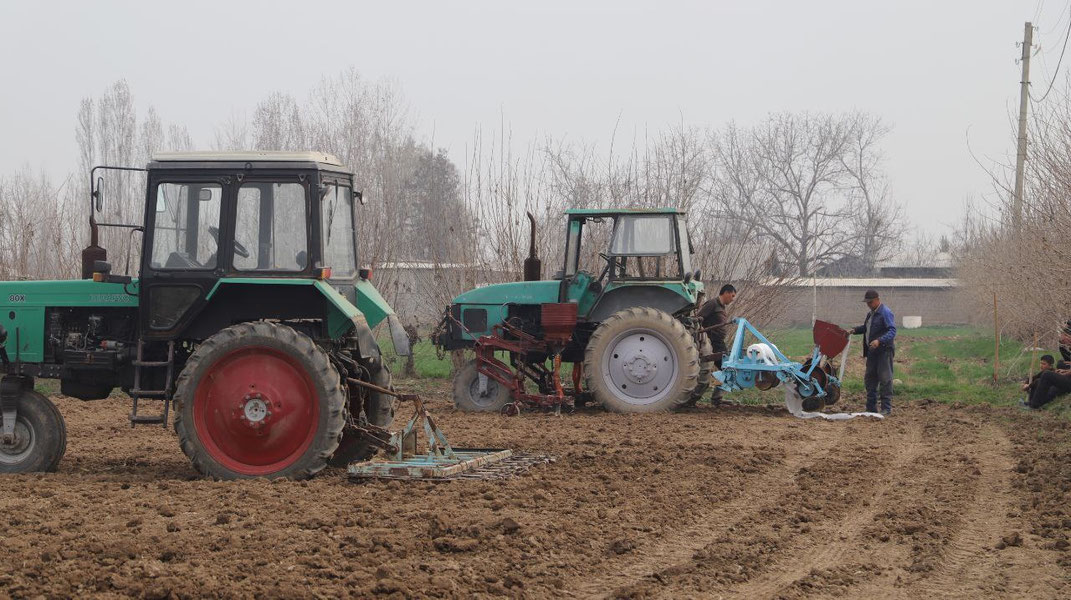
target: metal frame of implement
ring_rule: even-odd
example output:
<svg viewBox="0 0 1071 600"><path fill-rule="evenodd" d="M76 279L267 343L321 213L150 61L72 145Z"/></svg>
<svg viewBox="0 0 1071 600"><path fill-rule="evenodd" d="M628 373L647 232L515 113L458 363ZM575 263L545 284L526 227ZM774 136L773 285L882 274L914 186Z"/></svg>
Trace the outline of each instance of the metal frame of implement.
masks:
<svg viewBox="0 0 1071 600"><path fill-rule="evenodd" d="M421 398L413 394L401 394L363 381L348 379L350 383L393 396L404 402L413 402L414 413L401 432L392 433L374 425L357 426L367 435L370 442L383 450L386 456L366 461L350 463L347 468L348 474L355 478L428 479L445 479L510 458L514 454L508 449L491 449L453 448L426 408ZM418 454L418 432L423 429L427 442L427 453Z"/></svg>
<svg viewBox="0 0 1071 600"><path fill-rule="evenodd" d="M764 377L768 383L794 383L803 398L821 398L827 396L827 390L815 379L816 371L822 370L823 359L828 360L840 353L848 341L844 331L844 343L839 342L840 334L831 334L828 329L840 329L820 321L815 326L815 347L809 360L805 364L790 360L749 322L744 317L734 319L737 327L730 353L723 359L720 370L711 374L725 391L739 390L761 384ZM758 342L768 345L777 360L777 364L769 364L748 357L744 351L743 345L747 333L751 333ZM840 379L830 373L825 373L823 379L839 387ZM776 381L768 378L776 376Z"/></svg>

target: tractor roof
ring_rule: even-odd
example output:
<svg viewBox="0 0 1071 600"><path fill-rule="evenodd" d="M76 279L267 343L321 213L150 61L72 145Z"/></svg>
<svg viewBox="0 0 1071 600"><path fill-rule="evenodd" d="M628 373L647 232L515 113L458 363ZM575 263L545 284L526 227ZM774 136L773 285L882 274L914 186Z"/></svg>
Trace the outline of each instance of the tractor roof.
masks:
<svg viewBox="0 0 1071 600"><path fill-rule="evenodd" d="M249 151L231 152L195 151L193 152L162 152L154 154L149 165L149 169L208 168L233 168L235 163L247 164L250 169L267 168L275 169L282 168L315 168L324 170L350 172L336 156L327 153L311 151L292 152L286 151Z"/></svg>
<svg viewBox="0 0 1071 600"><path fill-rule="evenodd" d="M565 210L565 215L600 216L611 216L625 214L685 214L685 211L675 208L636 208L614 209L578 209L574 208Z"/></svg>

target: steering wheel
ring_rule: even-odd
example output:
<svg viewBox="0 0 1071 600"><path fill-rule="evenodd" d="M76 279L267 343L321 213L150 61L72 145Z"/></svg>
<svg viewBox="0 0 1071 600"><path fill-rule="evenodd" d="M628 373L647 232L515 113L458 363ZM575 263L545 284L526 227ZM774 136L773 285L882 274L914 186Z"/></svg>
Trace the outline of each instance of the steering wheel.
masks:
<svg viewBox="0 0 1071 600"><path fill-rule="evenodd" d="M238 241L234 240L233 244L235 253L239 256L247 259L250 255L249 251ZM219 244L219 229L214 226L209 226L207 230L213 238L218 246Z"/></svg>

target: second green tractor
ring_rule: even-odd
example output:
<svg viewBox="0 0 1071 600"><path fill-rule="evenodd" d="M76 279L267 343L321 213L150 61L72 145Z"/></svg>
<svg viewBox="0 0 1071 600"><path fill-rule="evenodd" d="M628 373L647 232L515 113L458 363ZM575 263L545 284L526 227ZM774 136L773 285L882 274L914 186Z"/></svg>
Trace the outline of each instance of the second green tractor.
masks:
<svg viewBox="0 0 1071 600"><path fill-rule="evenodd" d="M695 403L710 386L713 356L695 310L704 295L699 271L692 271L690 243L685 213L675 209L593 210L567 210L564 264L552 279L543 280L535 248L535 222L532 216L532 242L522 281L483 286L458 295L447 309L433 341L443 350L474 349L476 356L454 376L454 403L463 410L517 412L523 407L558 408L592 400L610 411L628 413L665 411ZM572 363L572 387L561 384L561 363Z"/></svg>

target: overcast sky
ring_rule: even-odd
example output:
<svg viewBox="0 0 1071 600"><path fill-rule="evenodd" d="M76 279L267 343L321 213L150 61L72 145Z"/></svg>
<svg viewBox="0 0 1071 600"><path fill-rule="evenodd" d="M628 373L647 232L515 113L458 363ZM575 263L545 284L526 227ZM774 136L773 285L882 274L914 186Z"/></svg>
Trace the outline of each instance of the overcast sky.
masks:
<svg viewBox="0 0 1071 600"><path fill-rule="evenodd" d="M914 223L935 232L957 221L966 197L992 194L985 172L971 160L967 142L977 155L1006 161L1013 154L1019 75L1017 42L1028 19L1036 23L1035 43L1041 48L1032 66L1035 93L1042 94L1052 76L1067 25L1066 2L1006 1L613 2L198 2L3 2L0 12L0 173L26 165L60 175L75 169L74 123L80 98L99 95L116 79L126 78L141 112L152 104L165 122L185 124L199 143L208 148L214 127L236 113L249 115L257 102L273 91L289 92L301 100L320 78L353 66L371 79L389 78L403 90L420 137L447 149L459 164L476 128L497 128L503 118L517 140L526 141L545 134L607 146L616 124L619 141L684 120L689 125L749 124L774 111L868 111L894 127L884 146L893 192L908 208Z"/></svg>

